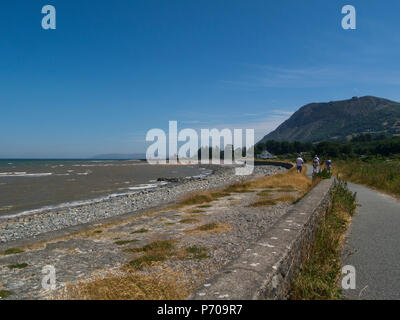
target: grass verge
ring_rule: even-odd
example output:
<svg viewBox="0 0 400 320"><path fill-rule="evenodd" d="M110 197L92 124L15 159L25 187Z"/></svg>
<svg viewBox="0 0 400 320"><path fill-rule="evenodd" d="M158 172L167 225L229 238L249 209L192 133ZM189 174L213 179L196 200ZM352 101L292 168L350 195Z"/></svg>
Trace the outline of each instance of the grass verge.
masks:
<svg viewBox="0 0 400 320"><path fill-rule="evenodd" d="M334 300L341 299L341 290L337 284L341 274L341 262L340 257L341 249L348 226L356 208L356 194L349 191L346 182L339 180L335 184L332 190L332 204L320 225L313 243L308 253L303 262L303 267L295 279L290 296L292 300Z"/></svg>
<svg viewBox="0 0 400 320"><path fill-rule="evenodd" d="M386 161L382 160L366 161L357 160L353 161L338 161L334 167L334 172L341 178L356 183L372 187L400 198L400 161Z"/></svg>

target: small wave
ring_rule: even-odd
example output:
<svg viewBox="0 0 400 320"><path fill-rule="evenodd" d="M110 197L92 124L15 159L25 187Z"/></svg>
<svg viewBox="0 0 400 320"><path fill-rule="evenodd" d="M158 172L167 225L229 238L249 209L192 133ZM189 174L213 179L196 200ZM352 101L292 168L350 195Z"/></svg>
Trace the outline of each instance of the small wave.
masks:
<svg viewBox="0 0 400 320"><path fill-rule="evenodd" d="M13 206L2 206L4 207L0 207L0 211L5 211L13 208Z"/></svg>
<svg viewBox="0 0 400 320"><path fill-rule="evenodd" d="M88 170L88 171L80 173L77 172L76 174L79 175L88 175L92 173L92 171Z"/></svg>
<svg viewBox="0 0 400 320"><path fill-rule="evenodd" d="M153 184L142 184L127 188L130 190L135 190L150 189L159 187L167 184L167 182L159 182L161 183Z"/></svg>
<svg viewBox="0 0 400 320"><path fill-rule="evenodd" d="M53 174L54 173L35 173L17 172L2 172L4 173L0 173L0 178L3 177L40 177L49 176Z"/></svg>
<svg viewBox="0 0 400 320"><path fill-rule="evenodd" d="M117 165L111 164L75 164L77 165L73 165L73 167L110 167L115 166Z"/></svg>
<svg viewBox="0 0 400 320"><path fill-rule="evenodd" d="M28 216L41 213L45 211L54 210L63 210L81 206L85 205L89 205L113 199L113 198L130 195L137 194L139 189L132 189L132 191L117 193L110 194L106 196L98 198L66 202L60 204L42 207L41 208L29 210L18 213L7 215L0 215L0 220L5 219L10 219L19 217L24 216ZM154 186L156 187L162 185L167 184L165 181L161 183ZM144 184L140 186L145 186Z"/></svg>

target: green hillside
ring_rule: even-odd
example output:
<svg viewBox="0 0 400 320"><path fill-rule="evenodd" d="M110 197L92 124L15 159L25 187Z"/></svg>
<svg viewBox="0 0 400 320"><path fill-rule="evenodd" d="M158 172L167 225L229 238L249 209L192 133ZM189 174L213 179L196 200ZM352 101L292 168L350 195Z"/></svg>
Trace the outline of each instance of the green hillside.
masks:
<svg viewBox="0 0 400 320"><path fill-rule="evenodd" d="M286 141L316 142L325 140L330 141L342 141L363 133L394 135L400 135L400 103L380 98L369 96L364 97L357 97L347 100L324 103L312 103L302 107L274 131L264 137L260 142L265 142L269 140Z"/></svg>

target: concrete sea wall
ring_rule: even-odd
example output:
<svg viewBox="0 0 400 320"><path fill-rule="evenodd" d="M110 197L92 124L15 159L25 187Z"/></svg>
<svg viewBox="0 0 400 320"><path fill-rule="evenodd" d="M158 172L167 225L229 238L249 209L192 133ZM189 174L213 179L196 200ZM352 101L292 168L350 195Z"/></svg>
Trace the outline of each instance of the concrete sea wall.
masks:
<svg viewBox="0 0 400 320"><path fill-rule="evenodd" d="M218 299L232 300L281 299L287 299L294 278L300 268L304 257L308 252L309 247L313 240L320 221L331 203L330 193L334 179L329 180L323 180L272 227L255 243L249 243L248 249L237 258L225 266L221 271L195 291L189 298L197 300Z"/></svg>

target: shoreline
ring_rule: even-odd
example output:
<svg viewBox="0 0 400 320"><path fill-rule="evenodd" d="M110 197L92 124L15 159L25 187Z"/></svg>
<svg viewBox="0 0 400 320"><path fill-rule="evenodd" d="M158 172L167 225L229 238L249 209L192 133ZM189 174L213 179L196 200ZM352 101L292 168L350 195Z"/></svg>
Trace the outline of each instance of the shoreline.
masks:
<svg viewBox="0 0 400 320"><path fill-rule="evenodd" d="M100 201L96 202L80 204L72 207L54 208L29 215L12 217L7 219L0 219L0 244L6 244L11 241L33 238L45 233L53 232L71 227L95 222L118 216L123 216L129 213L133 213L138 212L178 200L185 195L193 192L217 188L240 181L252 179L258 176L272 175L287 170L281 167L267 165L255 167L252 175L244 177L234 175L234 167L227 167L211 165L205 165L204 167L213 171L210 175L201 177L181 179L176 182L171 182L157 188L138 191L124 195L118 195L114 197L107 197Z"/></svg>
<svg viewBox="0 0 400 320"><path fill-rule="evenodd" d="M208 172L192 176L167 178L163 177L153 180L149 180L148 183L141 183L128 188L128 191L118 193L117 191L91 198L87 198L56 203L49 205L39 207L20 211L7 213L0 216L0 226L3 221L12 221L23 217L27 217L48 212L64 210L112 200L114 198L124 197L137 194L143 191L155 191L160 189L163 187L169 187L173 184L184 183L205 178L216 173L216 172L229 169L228 167L205 165L197 165L200 169L207 170Z"/></svg>

